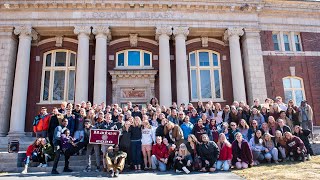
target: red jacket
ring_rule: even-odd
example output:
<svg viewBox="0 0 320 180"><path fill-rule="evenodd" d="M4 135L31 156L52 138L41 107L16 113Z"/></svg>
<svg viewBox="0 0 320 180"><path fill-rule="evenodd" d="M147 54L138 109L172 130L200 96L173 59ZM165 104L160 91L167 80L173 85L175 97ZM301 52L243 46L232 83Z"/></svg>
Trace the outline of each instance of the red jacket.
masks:
<svg viewBox="0 0 320 180"><path fill-rule="evenodd" d="M229 147L225 144L223 144L222 148L220 150L220 154L218 160L224 161L225 160L232 160L232 148L231 144Z"/></svg>
<svg viewBox="0 0 320 180"><path fill-rule="evenodd" d="M168 156L169 156L167 147L162 143L160 144L162 145L158 145L157 143L153 145L152 150L152 154L155 155L158 160L160 160L162 158L168 158Z"/></svg>
<svg viewBox="0 0 320 180"><path fill-rule="evenodd" d="M40 147L38 146L36 146L32 144L30 145L29 145L26 152L26 156L32 156L32 154L34 151L38 151Z"/></svg>
<svg viewBox="0 0 320 180"><path fill-rule="evenodd" d="M40 119L37 124L33 126L33 130L35 133L38 132L43 131L47 131L49 127L49 123L51 115L49 114L47 114L47 115Z"/></svg>

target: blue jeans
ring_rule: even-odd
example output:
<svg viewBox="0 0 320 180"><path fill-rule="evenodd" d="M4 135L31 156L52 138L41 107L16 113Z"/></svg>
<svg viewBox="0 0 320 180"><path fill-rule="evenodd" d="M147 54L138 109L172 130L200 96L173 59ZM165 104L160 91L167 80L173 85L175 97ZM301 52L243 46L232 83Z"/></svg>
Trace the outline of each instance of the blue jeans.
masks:
<svg viewBox="0 0 320 180"><path fill-rule="evenodd" d="M218 160L216 163L216 168L217 170L221 170L221 169L225 171L228 171L230 168L230 164L229 166L228 160Z"/></svg>
<svg viewBox="0 0 320 180"><path fill-rule="evenodd" d="M131 147L132 157L132 161L134 165L141 165L142 161L142 157L141 155L142 149L142 145L141 140L137 140L139 141L131 141Z"/></svg>

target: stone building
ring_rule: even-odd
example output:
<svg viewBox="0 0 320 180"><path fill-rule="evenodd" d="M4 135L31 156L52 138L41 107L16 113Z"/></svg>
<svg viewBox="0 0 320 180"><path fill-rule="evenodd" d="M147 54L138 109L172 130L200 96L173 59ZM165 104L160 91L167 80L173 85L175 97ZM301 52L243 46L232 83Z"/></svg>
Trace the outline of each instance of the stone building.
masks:
<svg viewBox="0 0 320 180"><path fill-rule="evenodd" d="M77 103L84 101L115 103L123 104L128 101L139 104L145 104L152 97L157 97L162 105L169 106L173 100L182 103L213 100L223 105L231 104L233 100L244 100L251 104L256 97L263 101L267 97L283 96L285 101L292 99L298 104L305 98L314 109L320 108L320 3L311 1L267 0L140 0L36 0L1 0L0 5L0 136L22 136L32 131L32 119L44 105L50 110L62 101ZM315 111L315 118L320 116L319 111ZM320 120L316 119L315 123L320 126Z"/></svg>

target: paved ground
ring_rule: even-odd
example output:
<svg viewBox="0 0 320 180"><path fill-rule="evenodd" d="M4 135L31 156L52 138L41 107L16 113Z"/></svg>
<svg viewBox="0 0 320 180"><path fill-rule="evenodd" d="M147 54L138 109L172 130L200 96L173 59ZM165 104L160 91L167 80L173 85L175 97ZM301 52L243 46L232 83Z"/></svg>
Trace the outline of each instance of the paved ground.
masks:
<svg viewBox="0 0 320 180"><path fill-rule="evenodd" d="M140 180L153 180L157 179L170 180L181 180L186 179L190 180L207 179L221 179L228 180L241 179L240 177L230 172L208 173L193 173L188 175L180 173L178 174L174 172L161 173L159 172L151 173L153 172L147 172L137 173L132 172L128 173L121 174L117 179L122 180L127 180L131 179ZM11 180L19 179L23 179L34 180L35 178L41 180L54 180L59 179L64 180L68 179L69 180L88 179L92 180L95 179L99 180L108 177L105 173L97 173L93 172L89 173L78 172L68 173L63 173L59 175L53 175L46 173L39 172L37 173L31 173L26 175L22 175L19 173L7 173L0 174L0 179Z"/></svg>

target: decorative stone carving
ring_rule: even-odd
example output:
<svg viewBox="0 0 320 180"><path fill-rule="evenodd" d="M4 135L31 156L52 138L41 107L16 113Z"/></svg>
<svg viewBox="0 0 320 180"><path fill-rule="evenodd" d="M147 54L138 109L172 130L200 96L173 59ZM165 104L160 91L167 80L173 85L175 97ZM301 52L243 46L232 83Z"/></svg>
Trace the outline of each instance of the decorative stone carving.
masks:
<svg viewBox="0 0 320 180"><path fill-rule="evenodd" d="M14 33L15 35L19 35L19 38L24 37L28 37L28 36L32 37L33 41L34 40L38 39L38 34L34 29L33 30L31 26L27 25L23 25L21 26L16 26L14 30Z"/></svg>
<svg viewBox="0 0 320 180"><path fill-rule="evenodd" d="M209 38L207 37L201 37L202 47L208 47L208 42Z"/></svg>
<svg viewBox="0 0 320 180"><path fill-rule="evenodd" d="M95 36L96 34L96 38L100 36L105 37L109 40L111 40L112 36L111 37L111 32L109 26L94 26L92 30L92 32Z"/></svg>
<svg viewBox="0 0 320 180"><path fill-rule="evenodd" d="M291 77L292 76L296 76L295 72L295 68L296 67L293 66L289 67Z"/></svg>
<svg viewBox="0 0 320 180"><path fill-rule="evenodd" d="M129 34L130 36L129 35L130 46L133 47L137 47L138 41L138 34Z"/></svg>
<svg viewBox="0 0 320 180"><path fill-rule="evenodd" d="M189 28L187 27L174 27L173 32L174 36L176 37L180 35L183 35L185 38L186 40L186 38L189 33Z"/></svg>
<svg viewBox="0 0 320 180"><path fill-rule="evenodd" d="M62 47L63 43L63 36L56 36L55 38L56 42L55 46L58 47Z"/></svg>
<svg viewBox="0 0 320 180"><path fill-rule="evenodd" d="M230 37L234 37L235 36L239 38L240 35L241 37L244 33L243 28L235 27L231 27L233 28L229 28L225 31L224 36L224 40L227 41Z"/></svg>
<svg viewBox="0 0 320 180"><path fill-rule="evenodd" d="M85 35L89 36L91 33L91 26L78 25L80 26L75 26L74 29L74 33L78 35L84 34Z"/></svg>
<svg viewBox="0 0 320 180"><path fill-rule="evenodd" d="M160 26L156 28L156 40L158 40L159 36L163 34L168 35L166 36L171 36L172 34L172 26Z"/></svg>

